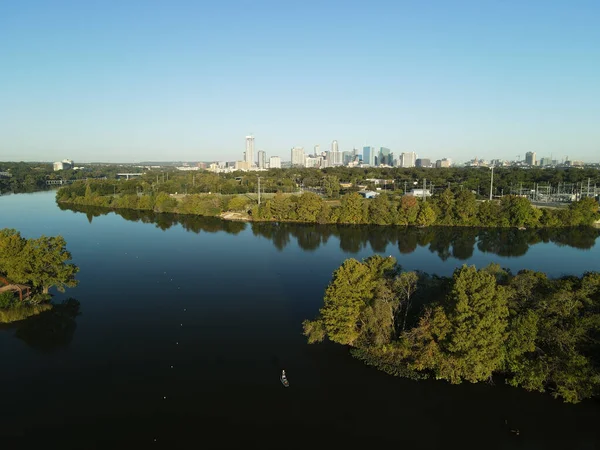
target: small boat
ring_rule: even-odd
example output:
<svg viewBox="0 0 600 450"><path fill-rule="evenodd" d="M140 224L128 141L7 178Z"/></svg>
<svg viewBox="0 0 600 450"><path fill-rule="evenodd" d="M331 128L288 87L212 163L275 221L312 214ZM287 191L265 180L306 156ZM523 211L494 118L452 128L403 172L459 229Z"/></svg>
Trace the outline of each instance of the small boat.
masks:
<svg viewBox="0 0 600 450"><path fill-rule="evenodd" d="M285 371L286 370L282 370L282 373L280 379L285 388L289 387L289 382L286 376Z"/></svg>

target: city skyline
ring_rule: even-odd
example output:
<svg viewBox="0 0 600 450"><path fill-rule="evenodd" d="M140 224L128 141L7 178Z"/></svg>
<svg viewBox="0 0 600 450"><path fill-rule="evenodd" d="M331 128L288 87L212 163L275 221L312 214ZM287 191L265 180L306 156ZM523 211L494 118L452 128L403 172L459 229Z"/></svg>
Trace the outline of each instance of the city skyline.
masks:
<svg viewBox="0 0 600 450"><path fill-rule="evenodd" d="M256 2L251 9L242 1L205 3L183 0L140 5L133 2L104 3L38 2L33 8L19 1L0 5L0 46L3 50L2 103L0 110L0 160L53 161L68 156L78 161L136 162L146 160L239 160L241 135L259 135L254 150L286 158L291 147L328 149L335 138L341 152L367 146L389 148L395 155L410 151L434 160L449 157L456 161L499 158L510 160L534 151L537 156L597 162L600 158L600 82L600 29L594 21L600 13L600 3L589 0L577 2L447 2L436 0L427 4L384 1L349 2L342 9L337 2L282 3ZM359 33L365 23L377 23L378 33ZM253 23L253 33L246 33L248 23Z"/></svg>

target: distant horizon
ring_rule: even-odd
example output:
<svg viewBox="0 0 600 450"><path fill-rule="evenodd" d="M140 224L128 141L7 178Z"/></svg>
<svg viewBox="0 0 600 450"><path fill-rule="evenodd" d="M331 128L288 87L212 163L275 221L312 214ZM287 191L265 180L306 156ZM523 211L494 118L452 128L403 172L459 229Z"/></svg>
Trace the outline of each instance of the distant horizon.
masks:
<svg viewBox="0 0 600 450"><path fill-rule="evenodd" d="M242 159L223 159L219 160L215 159L167 159L157 160L121 161L115 161L85 160L79 161L69 156L64 157L51 160L21 159L4 159L0 153L0 163L4 162L19 163L17 162L32 163L46 163L50 164L67 159L74 161L75 165L92 164L107 164L148 165L162 163L204 163L227 162L242 161ZM586 164L600 164L600 154L597 160L589 160L569 157L568 161L581 161ZM496 159L503 161L517 162L517 159L487 158L476 157L479 160L490 162ZM474 158L463 160L456 160L450 157L446 157L454 164L461 165L473 160ZM289 158L285 159L279 154L269 155L267 152L267 157L274 156L281 158L282 163L288 163L292 160ZM445 158L429 158L425 156L422 157L417 154L417 159L428 159L434 162ZM552 160L562 163L568 159L563 158L558 159L553 156ZM550 158L550 155L546 156L541 156L536 153L536 159L539 160L546 157ZM521 155L524 156L518 161L525 162L525 155ZM395 165L393 168L402 168Z"/></svg>
<svg viewBox="0 0 600 450"><path fill-rule="evenodd" d="M134 162L144 160L242 161L246 135L255 135L255 150L289 159L289 149L298 145L310 153L316 144L326 151L336 139L342 152L367 145L390 148L396 154L413 151L423 158L465 161L475 158L513 160L531 150L539 156L594 162L600 157L600 30L595 19L600 16L600 2L589 0L574 2L517 1L489 2L431 0L427 3L383 0L338 2L309 0L300 3L260 0L249 5L244 1L206 2L175 0L169 2L54 2L5 2L0 4L0 45L2 52L0 127L0 160L56 160Z"/></svg>

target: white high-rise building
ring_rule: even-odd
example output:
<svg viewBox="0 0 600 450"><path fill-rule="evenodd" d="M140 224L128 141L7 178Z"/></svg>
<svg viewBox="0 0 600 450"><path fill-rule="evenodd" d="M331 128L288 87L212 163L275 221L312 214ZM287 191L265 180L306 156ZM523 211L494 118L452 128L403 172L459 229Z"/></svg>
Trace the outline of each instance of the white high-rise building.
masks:
<svg viewBox="0 0 600 450"><path fill-rule="evenodd" d="M415 152L405 152L400 155L400 166L404 168L408 168L415 167L416 163L416 156L417 156Z"/></svg>
<svg viewBox="0 0 600 450"><path fill-rule="evenodd" d="M291 163L292 167L305 167L305 155L304 148L302 147L295 147L291 149Z"/></svg>
<svg viewBox="0 0 600 450"><path fill-rule="evenodd" d="M330 165L336 166L344 164L343 163L342 153L339 151L338 142L337 140L333 140L331 146L330 161Z"/></svg>
<svg viewBox="0 0 600 450"><path fill-rule="evenodd" d="M272 169L276 168L280 169L281 167L281 158L277 156L271 156L269 160L269 168Z"/></svg>
<svg viewBox="0 0 600 450"><path fill-rule="evenodd" d="M246 150L244 156L244 161L248 163L250 168L251 167L255 165L254 154L254 136L246 136Z"/></svg>
<svg viewBox="0 0 600 450"><path fill-rule="evenodd" d="M320 145L318 144L317 143L314 147L314 153L312 154L316 155L320 155Z"/></svg>

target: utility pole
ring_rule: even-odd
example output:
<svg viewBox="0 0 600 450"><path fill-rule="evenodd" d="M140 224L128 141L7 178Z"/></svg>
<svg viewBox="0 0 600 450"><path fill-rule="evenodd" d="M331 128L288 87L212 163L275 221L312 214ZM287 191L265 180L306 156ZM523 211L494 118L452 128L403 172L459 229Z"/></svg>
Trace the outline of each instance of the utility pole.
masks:
<svg viewBox="0 0 600 450"><path fill-rule="evenodd" d="M407 186L407 182L405 180L404 185L404 195L406 195Z"/></svg>
<svg viewBox="0 0 600 450"><path fill-rule="evenodd" d="M491 180L490 189L489 200L491 201L493 197L493 180L494 166L492 166L491 169Z"/></svg>
<svg viewBox="0 0 600 450"><path fill-rule="evenodd" d="M261 202L260 195L260 183L261 177L257 177L258 179L258 204L259 206Z"/></svg>
<svg viewBox="0 0 600 450"><path fill-rule="evenodd" d="M424 177L423 182L423 201L426 201L425 191L426 189L426 180Z"/></svg>

